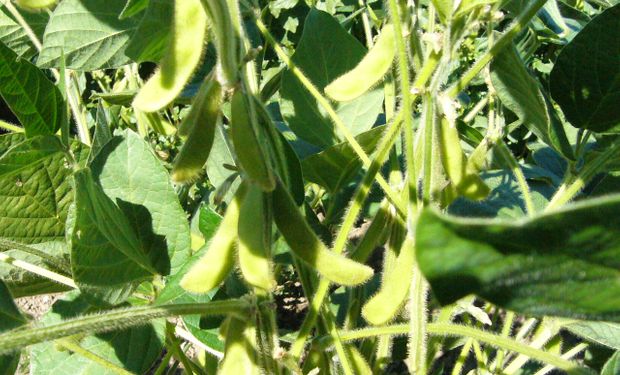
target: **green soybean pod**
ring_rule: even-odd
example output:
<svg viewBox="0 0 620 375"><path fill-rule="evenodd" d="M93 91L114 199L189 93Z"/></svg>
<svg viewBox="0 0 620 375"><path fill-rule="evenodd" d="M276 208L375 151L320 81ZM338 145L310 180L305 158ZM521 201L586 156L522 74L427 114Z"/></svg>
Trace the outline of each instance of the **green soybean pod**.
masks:
<svg viewBox="0 0 620 375"><path fill-rule="evenodd" d="M252 112L247 98L244 93L239 90L236 91L231 100L231 136L236 155L241 168L247 175L250 180L260 186L262 190L267 192L272 191L275 187L275 177L271 168L268 157L263 151L263 147L259 141L255 131L260 129L255 113Z"/></svg>
<svg viewBox="0 0 620 375"><path fill-rule="evenodd" d="M19 7L28 11L36 12L52 8L57 2L57 0L16 0L15 2Z"/></svg>
<svg viewBox="0 0 620 375"><path fill-rule="evenodd" d="M301 214L292 198L281 181L278 181L272 200L274 220L278 228L294 255L316 270L319 274L334 283L349 286L358 285L368 280L373 274L372 268L330 251L312 230Z"/></svg>
<svg viewBox="0 0 620 375"><path fill-rule="evenodd" d="M227 209L225 214L216 232L208 245L208 249L205 255L203 255L181 280L180 284L182 288L190 292L197 293L205 293L216 287L228 276L234 265L234 253L236 241L238 234L238 225L240 209L240 204L245 194L245 190L244 185L241 185Z"/></svg>
<svg viewBox="0 0 620 375"><path fill-rule="evenodd" d="M231 317L228 321L225 329L226 333L224 356L218 373L225 375L255 374L260 375L260 370L256 363L255 352L252 344L255 340L255 336L256 332L255 328L244 321Z"/></svg>
<svg viewBox="0 0 620 375"><path fill-rule="evenodd" d="M394 27L388 23L382 30L375 44L358 64L355 68L341 76L325 87L325 93L331 98L337 101L350 101L362 95L383 78L391 66L395 56L396 49Z"/></svg>
<svg viewBox="0 0 620 375"><path fill-rule="evenodd" d="M179 132L187 133L187 138L175 160L172 171L172 179L176 182L184 183L193 181L199 176L208 157L213 144L216 126L221 114L220 109L222 98L222 92L220 84L214 79L208 77L202 84L196 96L188 114L180 125Z"/></svg>
<svg viewBox="0 0 620 375"><path fill-rule="evenodd" d="M261 189L253 185L250 185L241 206L238 227L238 233L239 237L238 242L238 263L244 278L250 285L266 290L270 290L276 285L271 270L271 266L269 258L269 239L271 232L271 220L266 216L265 197Z"/></svg>
<svg viewBox="0 0 620 375"><path fill-rule="evenodd" d="M209 17L215 40L214 40L218 58L218 75L217 79L227 88L234 86L238 79L238 74L240 63L238 36L233 24L231 11L226 0L202 0L205 6Z"/></svg>
<svg viewBox="0 0 620 375"><path fill-rule="evenodd" d="M175 0L172 32L167 51L161 62L159 69L144 85L134 99L133 104L137 109L147 112L155 112L165 107L175 99L189 80L200 62L204 48L207 25L207 16L201 0Z"/></svg>
<svg viewBox="0 0 620 375"><path fill-rule="evenodd" d="M374 325L384 325L394 317L402 307L407 297L415 264L415 254L413 238L407 235L401 246L400 252L393 267L384 277L381 288L378 293L371 298L364 306L362 310L363 317L370 323Z"/></svg>

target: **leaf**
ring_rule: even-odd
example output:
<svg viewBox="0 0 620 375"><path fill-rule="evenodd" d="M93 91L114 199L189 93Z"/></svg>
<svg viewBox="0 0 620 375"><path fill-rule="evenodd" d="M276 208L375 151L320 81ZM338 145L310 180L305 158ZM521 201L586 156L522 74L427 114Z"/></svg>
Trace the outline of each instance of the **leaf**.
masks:
<svg viewBox="0 0 620 375"><path fill-rule="evenodd" d="M43 38L43 48L37 61L38 66L45 68L59 68L62 54L66 60L66 67L70 69L90 71L99 69L116 68L131 62L125 51L131 37L138 25L138 20L134 18L119 20L119 16L125 5L126 0L108 0L103 2L96 0L63 0L53 12Z"/></svg>
<svg viewBox="0 0 620 375"><path fill-rule="evenodd" d="M125 6L119 16L120 20L131 17L144 10L149 4L149 0L126 0Z"/></svg>
<svg viewBox="0 0 620 375"><path fill-rule="evenodd" d="M27 321L17 307L9 290L3 281L0 278L0 332L11 330L19 327L27 323ZM0 373L5 374L14 374L20 358L20 352L10 354L0 355Z"/></svg>
<svg viewBox="0 0 620 375"><path fill-rule="evenodd" d="M20 57L25 58L29 58L35 55L36 49L23 29L13 18L5 7L0 8L0 41L10 48ZM40 40L50 16L45 12L39 13L24 13L22 15L35 34Z"/></svg>
<svg viewBox="0 0 620 375"><path fill-rule="evenodd" d="M16 53L0 42L0 94L24 127L27 137L38 135L52 135L59 129L63 120L64 102L61 94L54 84L35 66L23 59L18 59Z"/></svg>
<svg viewBox="0 0 620 375"><path fill-rule="evenodd" d="M620 107L618 103L620 99L620 39L617 34L620 29L620 3L604 11L587 24L559 54L550 76L550 88L553 99L559 104L567 119L573 126L601 133L620 133Z"/></svg>
<svg viewBox="0 0 620 375"><path fill-rule="evenodd" d="M620 207L620 195L594 199L530 219L505 221L481 219L460 219L438 214L429 209L422 213L416 230L417 236L418 263L440 304L449 304L468 294L476 294L499 306L518 312L537 316L550 315L592 320L620 321L620 218L615 214Z"/></svg>
<svg viewBox="0 0 620 375"><path fill-rule="evenodd" d="M292 60L295 65L302 70L317 88L320 92L332 81L355 67L364 56L366 51L359 41L346 32L334 18L327 13L312 8L307 17L302 36ZM281 91L281 110L284 118L292 130L301 138L321 148L325 148L338 143L344 138L338 133L324 111L292 73L288 70L283 73ZM375 122L378 115L382 112L383 92L379 87L355 100L336 106L337 113L352 133L357 134L369 130Z"/></svg>
<svg viewBox="0 0 620 375"><path fill-rule="evenodd" d="M361 162L353 150L346 141L330 147L319 153L309 156L301 161L304 178L309 181L313 182L325 187L333 193L341 182L342 175L351 167L351 163L356 164L356 168L361 167ZM385 126L379 126L356 136L358 142L367 153L371 153L374 149L379 141L384 130Z"/></svg>
<svg viewBox="0 0 620 375"><path fill-rule="evenodd" d="M174 12L173 2L166 0L150 0L149 4L135 32L132 36L127 47L126 54L133 60L137 62L142 62L146 61L157 62L161 60L167 48L172 23L172 19Z"/></svg>
<svg viewBox="0 0 620 375"><path fill-rule="evenodd" d="M155 320L149 325L92 336L69 338L85 349L113 364L136 374L147 373L154 363L160 356L163 348L164 337L164 320ZM30 353L30 374L35 375L51 375L60 374L83 375L112 375L117 373L76 353L66 350L52 342L46 342L32 346ZM74 290L53 304L52 309L40 319L43 324L53 324L83 314L95 312L84 297Z"/></svg>
<svg viewBox="0 0 620 375"><path fill-rule="evenodd" d="M493 170L480 173L482 178L492 191L488 195L483 201L475 201L464 198L458 198L449 207L449 213L456 216L477 217L483 217L520 218L526 216L526 209L520 188L512 172L505 170ZM555 189L551 184L540 181L528 180L535 208L542 210L547 204Z"/></svg>
<svg viewBox="0 0 620 375"><path fill-rule="evenodd" d="M45 160L58 153L63 152L63 147L59 139L54 136L36 136L36 137L28 139L12 147L0 156L0 178L6 178L17 174Z"/></svg>
<svg viewBox="0 0 620 375"><path fill-rule="evenodd" d="M106 195L101 187L96 184L89 169L83 169L74 173L76 196L76 215L72 238L71 263L73 277L82 292L92 303L100 305L114 305L124 302L139 283L147 280L157 273L151 261L152 255L160 249L139 238L136 229L118 206Z"/></svg>
<svg viewBox="0 0 620 375"><path fill-rule="evenodd" d="M573 159L573 151L560 122L551 115L544 96L537 82L529 73L514 46L506 49L493 59L490 68L491 80L499 98L505 106L517 115L522 123L540 139L568 158Z"/></svg>
<svg viewBox="0 0 620 375"><path fill-rule="evenodd" d="M73 201L71 182L71 170L67 164L63 153L57 153L35 163L12 176L0 178L0 238L25 244L58 258L65 263L68 259L68 251L65 244L65 225L69 207ZM4 279L14 296L18 297L28 295L65 290L65 287L8 265L0 264L0 278ZM0 135L0 154L25 142L23 134ZM33 264L48 268L49 266L38 257L15 250L10 250L5 253L14 258L26 261ZM72 150L77 160L85 159L88 149L76 143Z"/></svg>
<svg viewBox="0 0 620 375"><path fill-rule="evenodd" d="M620 351L617 351L606 363L601 372L601 375L616 375L620 373Z"/></svg>
<svg viewBox="0 0 620 375"><path fill-rule="evenodd" d="M563 325L563 328L565 328L576 335L584 338L590 341L618 350L620 350L620 324L616 323L604 322L576 321L578 322L573 322Z"/></svg>
<svg viewBox="0 0 620 375"><path fill-rule="evenodd" d="M94 177L101 185L106 195L116 202L138 231L139 236L145 241L155 242L157 238L165 240L160 244L167 251L167 255L160 254L161 258L152 260L163 275L175 274L185 262L190 252L190 233L186 215L181 206L166 169L154 153L150 145L137 134L130 130L126 130L108 142L93 161L91 167Z"/></svg>

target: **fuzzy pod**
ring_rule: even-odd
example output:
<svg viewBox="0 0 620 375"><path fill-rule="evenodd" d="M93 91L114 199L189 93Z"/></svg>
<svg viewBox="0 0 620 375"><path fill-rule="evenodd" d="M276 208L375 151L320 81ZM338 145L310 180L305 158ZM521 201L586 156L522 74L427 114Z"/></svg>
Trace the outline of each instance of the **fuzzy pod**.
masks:
<svg viewBox="0 0 620 375"><path fill-rule="evenodd" d="M290 247L294 255L316 270L320 275L337 284L351 286L360 284L368 280L373 274L372 268L347 258L342 255L330 251L312 230L301 214L294 201L286 189L282 182L278 181L272 200L274 219L279 230Z"/></svg>
<svg viewBox="0 0 620 375"><path fill-rule="evenodd" d="M37 12L52 8L57 2L57 0L16 0L15 3L21 8L25 10L33 12Z"/></svg>
<svg viewBox="0 0 620 375"><path fill-rule="evenodd" d="M224 375L238 375L242 374L253 375L258 375L261 373L257 362L253 343L255 342L256 328L247 322L231 317L226 324L225 333L225 344L224 357L221 363L218 373Z"/></svg>
<svg viewBox="0 0 620 375"><path fill-rule="evenodd" d="M393 267L385 271L383 282L379 292L370 299L364 306L362 310L363 317L370 323L374 325L381 325L385 324L395 317L406 301L415 265L415 257L414 242L413 238L407 235L401 246L400 252Z"/></svg>
<svg viewBox="0 0 620 375"><path fill-rule="evenodd" d="M250 185L241 206L238 227L238 232L239 236L238 243L238 263L244 278L250 285L265 290L271 290L276 284L272 274L269 256L269 240L271 232L271 222L267 215L265 203L265 196L261 189L253 185Z"/></svg>
<svg viewBox="0 0 620 375"><path fill-rule="evenodd" d="M214 35L214 42L217 53L218 61L218 78L224 87L229 88L234 86L238 79L240 62L238 36L232 21L232 13L226 0L202 0L210 20L210 24Z"/></svg>
<svg viewBox="0 0 620 375"><path fill-rule="evenodd" d="M349 344L345 346L345 350L350 360L352 369L355 374L372 374L372 370L364 357L358 349L354 346Z"/></svg>
<svg viewBox="0 0 620 375"><path fill-rule="evenodd" d="M181 287L189 292L198 293L206 293L218 286L230 273L234 265L234 257L235 246L238 235L238 227L240 208L241 203L245 194L244 185L241 185L227 209L225 214L216 232L211 240L206 246L208 246L207 252L190 269L180 282Z"/></svg>
<svg viewBox="0 0 620 375"><path fill-rule="evenodd" d="M222 101L222 91L219 82L209 76L202 84L190 109L190 111L181 124L179 130L179 134L182 131L187 138L175 160L172 171L172 179L176 182L185 183L194 181L201 173L210 153L213 144L216 127L221 114L220 109Z"/></svg>
<svg viewBox="0 0 620 375"><path fill-rule="evenodd" d="M162 59L158 70L143 86L134 99L133 104L137 109L147 112L154 112L162 109L172 102L179 94L185 85L189 81L200 62L203 54L207 29L207 14L200 0L175 0L172 33L166 53Z"/></svg>
<svg viewBox="0 0 620 375"><path fill-rule="evenodd" d="M338 101L350 101L364 94L383 78L391 66L395 56L396 50L396 46L394 29L392 25L388 24L382 30L375 44L358 64L356 67L338 78L325 87L325 93L332 99Z"/></svg>
<svg viewBox="0 0 620 375"><path fill-rule="evenodd" d="M231 136L236 155L241 168L247 175L250 180L262 188L262 190L267 192L272 191L275 187L275 177L272 170L269 158L264 152L255 130L260 130L256 114L252 110L245 94L239 90L236 91L231 100Z"/></svg>

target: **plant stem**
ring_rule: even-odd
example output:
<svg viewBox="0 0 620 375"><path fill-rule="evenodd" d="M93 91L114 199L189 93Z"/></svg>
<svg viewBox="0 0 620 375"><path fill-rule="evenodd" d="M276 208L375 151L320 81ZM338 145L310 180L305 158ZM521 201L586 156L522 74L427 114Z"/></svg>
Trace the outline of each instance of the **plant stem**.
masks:
<svg viewBox="0 0 620 375"><path fill-rule="evenodd" d="M542 363L547 364L572 374L591 374L586 368L580 367L576 363L540 349L518 342L510 338L505 337L473 327L450 323L429 323L427 327L429 334L440 336L458 336L470 338L487 344L497 348L500 348L521 354ZM408 324L395 325L369 328L353 331L340 332L341 339L345 342L358 340L371 337L390 335L388 336L406 335L410 329ZM318 343L321 347L325 347L330 344L329 337L320 338Z"/></svg>
<svg viewBox="0 0 620 375"><path fill-rule="evenodd" d="M508 148L503 140L500 140L496 143L497 149L502 157L508 164L517 181L525 203L527 214L531 217L535 215L536 211L529 186L521 168L519 164L512 153Z"/></svg>
<svg viewBox="0 0 620 375"><path fill-rule="evenodd" d="M461 350L451 373L453 375L460 375L461 373L466 360L471 350L474 340L470 338L466 341Z"/></svg>
<svg viewBox="0 0 620 375"><path fill-rule="evenodd" d="M55 343L72 352L100 365L110 371L120 375L133 375L133 373L126 370L118 366L90 351L82 347L69 338L67 339L60 339L55 341Z"/></svg>
<svg viewBox="0 0 620 375"><path fill-rule="evenodd" d="M562 358L568 360L572 359L575 356L584 350L588 347L588 344L584 343L580 343L565 353L561 355ZM555 367L548 365L539 370L533 375L545 375L552 371Z"/></svg>
<svg viewBox="0 0 620 375"><path fill-rule="evenodd" d="M67 286L72 288L77 289L77 286L72 279L62 275L38 266L22 260L16 259L4 253L0 253L0 261L14 266L56 282Z"/></svg>
<svg viewBox="0 0 620 375"><path fill-rule="evenodd" d="M107 311L103 313L85 316L42 327L35 327L10 331L0 334L0 355L23 347L42 342L79 334L92 334L122 329L145 324L154 319L183 315L223 315L232 314L245 320L250 311L250 304L243 300L227 300L204 303L175 304L158 306L141 306Z"/></svg>
<svg viewBox="0 0 620 375"><path fill-rule="evenodd" d="M22 133L25 131L24 128L21 127L10 123L3 120L0 120L0 128L4 129L10 132L17 133Z"/></svg>
<svg viewBox="0 0 620 375"><path fill-rule="evenodd" d="M272 47L280 59L285 63L287 67L319 104L325 110L338 131L342 134L350 146L360 159L367 170L370 167L372 162L366 153L350 131L340 118L331 104L319 91L309 79L291 60L260 19L256 18L255 21L258 28L263 36ZM382 175L377 175L376 180L383 190L388 198L400 212L404 216L406 212L406 208L399 199L398 194L392 190Z"/></svg>
<svg viewBox="0 0 620 375"><path fill-rule="evenodd" d="M223 353L208 346L201 341L197 338L190 332L178 326L175 329L175 334L188 342L198 349L202 350L219 359L223 359Z"/></svg>
<svg viewBox="0 0 620 375"><path fill-rule="evenodd" d="M446 95L453 99L476 77L485 66L507 46L511 43L514 38L521 32L538 11L548 0L535 0L525 7L515 20L497 40L494 45L477 60L468 71L459 78L459 80L449 87L446 91Z"/></svg>

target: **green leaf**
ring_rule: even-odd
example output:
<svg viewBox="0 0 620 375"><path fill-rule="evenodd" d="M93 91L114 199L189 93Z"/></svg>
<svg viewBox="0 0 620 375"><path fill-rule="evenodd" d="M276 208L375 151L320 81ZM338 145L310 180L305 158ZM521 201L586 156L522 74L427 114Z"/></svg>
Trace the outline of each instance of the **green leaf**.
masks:
<svg viewBox="0 0 620 375"><path fill-rule="evenodd" d="M14 303L13 298L9 290L3 281L0 278L0 332L11 330L19 327L27 323L27 321ZM0 373L5 374L14 374L20 358L20 352L10 354L0 355Z"/></svg>
<svg viewBox="0 0 620 375"><path fill-rule="evenodd" d="M518 116L519 120L539 138L547 144L570 159L574 159L572 148L560 122L551 115L544 96L537 82L529 73L523 61L513 45L495 57L490 66L492 84L498 96L504 105Z"/></svg>
<svg viewBox="0 0 620 375"><path fill-rule="evenodd" d="M58 153L63 152L63 146L58 138L54 136L35 136L37 137L27 139L20 143L12 147L0 156L0 178L6 178L20 173Z"/></svg>
<svg viewBox="0 0 620 375"><path fill-rule="evenodd" d="M120 207L136 229L143 242L150 242L152 246L161 246L161 251L154 252L160 257L152 260L157 269L164 275L176 273L185 262L190 253L190 231L186 215L180 204L176 193L170 181L170 177L166 168L154 153L150 145L134 132L126 129L121 136L113 137L101 150L91 164L91 169L95 178L101 185L105 193Z"/></svg>
<svg viewBox="0 0 620 375"><path fill-rule="evenodd" d="M136 374L146 374L155 361L160 357L164 340L164 320L157 320L146 326L116 331L109 333L72 339L83 348L113 364ZM32 346L30 353L30 370L32 375L51 375L60 374L83 375L113 375L118 373L69 350L64 350L53 342L47 342ZM56 302L48 313L40 319L43 324L53 324L83 314L97 312L94 308L88 304L86 299L75 291L68 294Z"/></svg>
<svg viewBox="0 0 620 375"><path fill-rule="evenodd" d="M13 50L19 57L28 58L34 56L37 51L24 30L13 18L5 7L0 8L0 41ZM35 13L30 13L24 12L22 15L37 37L42 38L44 30L49 18L47 12Z"/></svg>
<svg viewBox="0 0 620 375"><path fill-rule="evenodd" d="M336 78L354 68L367 52L362 44L342 28L336 19L324 12L312 8L306 19L302 36L292 60L307 76L320 91ZM338 134L325 112L289 70L282 75L281 98L281 110L284 118L292 130L301 138L321 148L325 148L338 143L344 138ZM379 87L353 101L336 105L336 111L353 134L358 134L370 129L382 111L383 90Z"/></svg>
<svg viewBox="0 0 620 375"><path fill-rule="evenodd" d="M449 304L469 294L476 294L499 306L518 312L538 316L549 315L594 320L620 321L620 219L616 213L620 207L620 196L616 195L600 199L594 199L530 219L505 221L481 219L462 219L441 215L427 208L421 215L416 230L417 257L420 268L429 282L436 297L443 304Z"/></svg>
<svg viewBox="0 0 620 375"><path fill-rule="evenodd" d="M588 340L620 351L620 324L608 322L600 322L578 321L577 322L573 322L563 325L563 327L575 334Z"/></svg>
<svg viewBox="0 0 620 375"><path fill-rule="evenodd" d="M126 54L133 60L137 62L142 62L146 61L157 62L161 59L167 49L168 41L171 31L172 19L174 12L172 1L164 0L150 0L149 4L140 22L127 47Z"/></svg>
<svg viewBox="0 0 620 375"><path fill-rule="evenodd" d="M149 0L127 0L124 8L119 16L120 20L131 17L139 13L146 8L149 4Z"/></svg>
<svg viewBox="0 0 620 375"><path fill-rule="evenodd" d="M333 193L342 182L343 174L348 173L349 180L356 175L350 173L353 167L356 171L361 166L361 162L354 151L347 142L343 142L330 147L319 153L310 156L302 160L302 166L304 178L309 181L313 182L325 187ZM358 142L367 153L371 153L374 149L379 141L384 130L385 126L378 126L355 137Z"/></svg>
<svg viewBox="0 0 620 375"><path fill-rule="evenodd" d="M83 169L74 173L76 196L76 215L72 238L71 264L74 280L84 294L92 303L114 305L124 302L139 283L147 280L157 273L149 256L161 249L152 247L149 242L144 243L138 236L136 229L118 206L106 195L101 187L95 182L89 169Z"/></svg>
<svg viewBox="0 0 620 375"><path fill-rule="evenodd" d="M43 38L43 48L37 61L38 66L46 68L60 67L63 52L67 68L78 70L91 70L111 68L116 68L131 62L125 53L128 43L138 24L138 20L134 18L119 20L118 16L125 6L126 0L64 0L57 6L52 15Z"/></svg>
<svg viewBox="0 0 620 375"><path fill-rule="evenodd" d="M601 372L601 375L615 375L620 374L620 351L617 351L606 363Z"/></svg>
<svg viewBox="0 0 620 375"><path fill-rule="evenodd" d="M25 244L58 258L62 262L68 262L68 253L65 242L65 225L69 207L73 201L71 182L71 170L66 161L64 153L55 153L48 158L41 160L12 176L0 178L0 238ZM0 264L0 277L6 281L15 297L64 290L65 287L8 265ZM23 134L0 135L0 154L25 142ZM14 258L26 261L47 268L51 267L38 257L18 250L10 250L5 253ZM84 160L89 150L76 143L72 150L77 160Z"/></svg>
<svg viewBox="0 0 620 375"><path fill-rule="evenodd" d="M559 104L567 119L573 126L602 133L616 133L620 132L620 80L620 8L620 3L604 11L587 24L559 54L550 76L550 88L553 99Z"/></svg>
<svg viewBox="0 0 620 375"><path fill-rule="evenodd" d="M0 42L0 94L24 127L27 137L38 135L52 135L60 128L63 117L62 114L65 107L62 95L53 83L47 78L43 72L26 60L17 58L16 54L4 44Z"/></svg>

